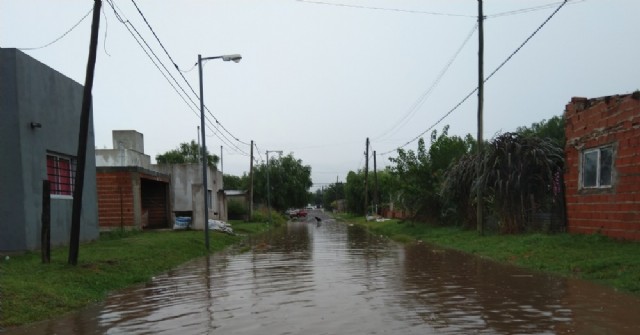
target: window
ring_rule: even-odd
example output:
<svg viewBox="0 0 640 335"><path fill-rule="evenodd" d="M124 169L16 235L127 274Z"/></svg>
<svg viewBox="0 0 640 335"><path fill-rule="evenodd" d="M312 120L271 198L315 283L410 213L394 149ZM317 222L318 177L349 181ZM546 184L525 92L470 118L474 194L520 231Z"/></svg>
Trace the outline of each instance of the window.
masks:
<svg viewBox="0 0 640 335"><path fill-rule="evenodd" d="M610 187L612 183L613 159L613 150L611 146L586 150L583 152L582 163L582 186L585 188L589 188Z"/></svg>
<svg viewBox="0 0 640 335"><path fill-rule="evenodd" d="M75 159L59 155L51 154L47 154L47 173L50 184L50 194L57 195L72 196L75 179Z"/></svg>

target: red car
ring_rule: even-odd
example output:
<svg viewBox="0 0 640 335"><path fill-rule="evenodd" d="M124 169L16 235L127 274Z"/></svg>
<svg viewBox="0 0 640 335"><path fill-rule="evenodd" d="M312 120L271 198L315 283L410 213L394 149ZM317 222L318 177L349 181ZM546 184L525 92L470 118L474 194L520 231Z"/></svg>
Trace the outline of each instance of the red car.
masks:
<svg viewBox="0 0 640 335"><path fill-rule="evenodd" d="M296 218L303 218L307 216L307 212L303 209L291 209L287 211L287 213L291 219Z"/></svg>

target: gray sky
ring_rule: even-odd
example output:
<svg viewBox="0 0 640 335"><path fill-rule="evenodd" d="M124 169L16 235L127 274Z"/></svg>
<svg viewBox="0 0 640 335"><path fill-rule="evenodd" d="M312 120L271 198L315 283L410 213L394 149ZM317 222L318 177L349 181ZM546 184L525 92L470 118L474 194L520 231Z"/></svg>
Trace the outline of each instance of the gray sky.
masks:
<svg viewBox="0 0 640 335"><path fill-rule="evenodd" d="M167 1L135 0L162 43L194 90L198 91L197 55L210 56L238 53L244 57L239 64L214 60L203 65L205 104L225 129L225 143L207 129L207 147L217 154L224 145L224 173L239 175L249 170L249 140L254 140L260 152L256 159L265 159L265 150L284 150L311 166L315 184L343 181L348 171L364 168L365 137L371 137L371 149L378 152L378 168L385 166L395 150L434 125L477 86L478 33L476 28L477 1L377 0L303 1L289 0ZM572 96L594 97L629 93L640 88L640 45L638 41L640 1L628 0L570 0L485 86L484 138L561 114ZM110 4L104 1L94 87L94 125L97 148L112 148L111 130L133 129L145 134L145 152L151 156L176 148L179 143L196 139L200 104L156 40L131 1L115 0L116 10L127 25L118 21ZM30 48L44 46L61 36L91 10L93 1L48 1L0 0L0 47ZM550 0L485 0L485 76L489 75L548 18L561 2ZM41 49L23 51L78 82L84 84L91 20L91 15L59 41ZM440 131L444 125L450 125L450 134L476 136L477 99L475 93L434 128ZM179 95L143 51L126 27L139 33L182 87L189 95ZM404 148L416 149L416 140Z"/></svg>

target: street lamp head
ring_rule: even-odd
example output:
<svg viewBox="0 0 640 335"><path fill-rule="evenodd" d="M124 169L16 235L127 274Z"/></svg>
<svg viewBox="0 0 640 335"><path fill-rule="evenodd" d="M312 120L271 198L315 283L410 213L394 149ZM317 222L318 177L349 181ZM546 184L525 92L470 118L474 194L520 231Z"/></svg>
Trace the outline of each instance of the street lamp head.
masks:
<svg viewBox="0 0 640 335"><path fill-rule="evenodd" d="M240 61L242 58L243 57L239 54L232 54L230 55L226 55L222 56L223 61L232 61L236 63L240 62Z"/></svg>

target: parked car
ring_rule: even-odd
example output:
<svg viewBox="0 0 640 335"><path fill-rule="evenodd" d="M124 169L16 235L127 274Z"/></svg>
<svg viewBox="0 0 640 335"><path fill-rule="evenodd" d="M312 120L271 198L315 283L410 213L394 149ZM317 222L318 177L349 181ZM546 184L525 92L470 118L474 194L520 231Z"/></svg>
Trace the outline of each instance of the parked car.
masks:
<svg viewBox="0 0 640 335"><path fill-rule="evenodd" d="M308 213L303 209L289 209L285 212L291 219L298 218L302 218L306 217Z"/></svg>
<svg viewBox="0 0 640 335"><path fill-rule="evenodd" d="M297 216L298 218L307 217L307 213L308 214L306 210L305 209L302 209L298 210L296 217Z"/></svg>

